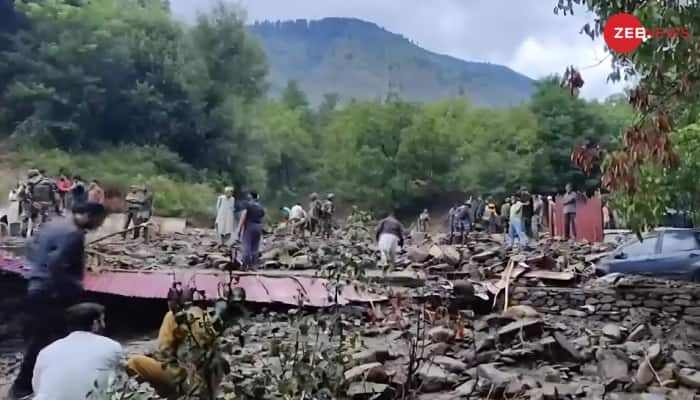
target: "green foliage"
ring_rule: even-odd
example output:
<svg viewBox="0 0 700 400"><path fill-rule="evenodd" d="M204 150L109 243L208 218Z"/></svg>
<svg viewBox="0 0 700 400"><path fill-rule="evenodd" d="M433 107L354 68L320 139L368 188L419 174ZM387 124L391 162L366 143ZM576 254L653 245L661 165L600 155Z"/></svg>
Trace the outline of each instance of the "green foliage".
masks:
<svg viewBox="0 0 700 400"><path fill-rule="evenodd" d="M616 193L612 200L621 211L630 228L640 232L652 227L664 224L666 216L666 208L689 211L696 222L700 219L700 188L697 183L700 179L700 124L694 123L674 133L674 149L679 157L680 161L677 168L664 168L650 164L643 167L640 173L639 190L633 194Z"/></svg>

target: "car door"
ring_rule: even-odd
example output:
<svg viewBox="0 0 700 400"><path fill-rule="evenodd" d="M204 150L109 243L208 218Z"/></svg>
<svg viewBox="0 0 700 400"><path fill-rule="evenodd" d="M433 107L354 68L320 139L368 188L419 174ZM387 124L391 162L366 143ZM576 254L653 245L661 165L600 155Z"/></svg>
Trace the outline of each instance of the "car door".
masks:
<svg viewBox="0 0 700 400"><path fill-rule="evenodd" d="M656 276L664 277L674 279L689 278L693 278L696 264L700 263L700 243L698 240L698 231L693 229L677 229L665 231L661 239L661 252L656 259L652 274Z"/></svg>
<svg viewBox="0 0 700 400"><path fill-rule="evenodd" d="M606 272L610 273L641 274L645 273L659 252L659 242L660 232L653 232L643 236L642 241L635 239L622 245L617 249L612 258L605 261Z"/></svg>

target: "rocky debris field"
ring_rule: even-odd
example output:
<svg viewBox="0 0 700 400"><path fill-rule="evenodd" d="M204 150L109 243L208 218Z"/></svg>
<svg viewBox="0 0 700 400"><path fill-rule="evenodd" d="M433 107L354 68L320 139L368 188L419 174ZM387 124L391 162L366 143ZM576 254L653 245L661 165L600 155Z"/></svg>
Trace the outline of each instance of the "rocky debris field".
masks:
<svg viewBox="0 0 700 400"><path fill-rule="evenodd" d="M696 399L700 383L700 313L695 306L700 299L700 286L647 279L595 278L593 264L612 250L608 245L562 242L547 237L533 244L532 248L518 251L503 248L500 235L472 234L465 245L447 245L444 237L415 234L390 270L378 265L376 250L366 230L340 232L328 243L316 238L295 239L280 233L266 237L262 257L266 269L316 274L327 270L350 281L358 281L389 294L389 302L322 310L261 311L238 321L245 340L242 346L233 335L222 337L224 354L233 369L224 379L220 399L327 399L331 398L354 399L627 399L631 400ZM193 230L187 234L162 236L148 244L137 241L106 240L91 247L94 270L181 268L223 269L230 265L231 251L218 245L210 231ZM143 352L144 342L126 341L131 352ZM2 373L15 369L7 357L0 359ZM142 384L143 395L148 398L153 393ZM377 285L374 275L390 283Z"/></svg>

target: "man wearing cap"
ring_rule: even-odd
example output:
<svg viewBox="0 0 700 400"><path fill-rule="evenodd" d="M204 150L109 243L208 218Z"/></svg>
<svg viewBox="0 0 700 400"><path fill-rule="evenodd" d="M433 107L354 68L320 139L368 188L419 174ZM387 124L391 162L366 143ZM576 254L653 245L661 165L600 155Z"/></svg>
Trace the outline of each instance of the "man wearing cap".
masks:
<svg viewBox="0 0 700 400"><path fill-rule="evenodd" d="M224 194L218 197L216 207L216 216L215 227L219 238L222 245L226 244L232 237L235 231L234 217L235 215L235 199L233 195L235 189L231 186L227 186L224 191Z"/></svg>
<svg viewBox="0 0 700 400"><path fill-rule="evenodd" d="M132 222L136 226L138 223L138 212L142 209L145 202L145 195L138 185L131 185L129 191L125 197L126 205L126 217L123 229L125 230L122 234L122 238L126 239L127 232L126 231ZM137 231L134 229L133 239L137 239Z"/></svg>
<svg viewBox="0 0 700 400"><path fill-rule="evenodd" d="M74 207L72 215L66 218L59 218L48 222L41 227L28 246L27 260L29 266L26 310L29 315L25 331L29 334L22 364L18 375L10 391L10 399L25 397L32 393L32 376L37 355L44 347L65 334L64 313L66 308L78 302L83 290L84 262L84 243L86 231L100 228L106 216L106 211L103 205L88 202Z"/></svg>

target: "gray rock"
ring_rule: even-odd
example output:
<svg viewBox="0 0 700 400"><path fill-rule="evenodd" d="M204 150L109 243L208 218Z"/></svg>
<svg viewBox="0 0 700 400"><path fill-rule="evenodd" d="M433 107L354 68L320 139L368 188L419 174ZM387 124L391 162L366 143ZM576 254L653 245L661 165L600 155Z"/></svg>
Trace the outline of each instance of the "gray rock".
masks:
<svg viewBox="0 0 700 400"><path fill-rule="evenodd" d="M598 375L606 382L614 381L623 382L628 382L630 377L627 362L622 357L622 356L611 350L603 349L599 349L596 353L596 358L598 362Z"/></svg>
<svg viewBox="0 0 700 400"><path fill-rule="evenodd" d="M382 364L378 362L371 363L360 365L345 371L344 376L347 382L353 382L361 380L365 380L369 382L382 383L389 383L389 378Z"/></svg>
<svg viewBox="0 0 700 400"><path fill-rule="evenodd" d="M466 382L455 388L454 393L460 396L467 396L474 393L474 390L476 383L474 380L470 380Z"/></svg>
<svg viewBox="0 0 700 400"><path fill-rule="evenodd" d="M406 255L409 260L413 262L421 263L426 261L430 257L430 253L425 249L412 246L407 249L407 253Z"/></svg>
<svg viewBox="0 0 700 400"><path fill-rule="evenodd" d="M638 341L643 339L649 336L650 333L646 324L640 324L631 331L627 338L628 341Z"/></svg>
<svg viewBox="0 0 700 400"><path fill-rule="evenodd" d="M428 333L428 337L434 342L441 342L445 343L449 342L454 338L455 334L453 330L442 326L431 328Z"/></svg>
<svg viewBox="0 0 700 400"><path fill-rule="evenodd" d="M347 395L352 398L366 398L375 396L383 394L391 389L390 388L389 385L362 381L360 382L354 382L350 384L347 391Z"/></svg>
<svg viewBox="0 0 700 400"><path fill-rule="evenodd" d="M587 313L583 311L571 309L566 309L561 312L562 315L577 318L585 318L587 315Z"/></svg>
<svg viewBox="0 0 700 400"><path fill-rule="evenodd" d="M635 378L636 383L641 386L648 386L655 378L653 369L657 366L661 353L661 348L660 344L656 343L647 350L645 359L639 365Z"/></svg>
<svg viewBox="0 0 700 400"><path fill-rule="evenodd" d="M602 333L607 337L616 341L617 341L621 340L622 336L621 327L620 329L619 325L613 324L606 324L602 329Z"/></svg>
<svg viewBox="0 0 700 400"><path fill-rule="evenodd" d="M425 362L418 368L417 375L421 380L421 388L424 393L429 393L441 391L452 387L457 382L457 378L454 374L449 374L446 370L435 364L432 364L428 362Z"/></svg>
<svg viewBox="0 0 700 400"><path fill-rule="evenodd" d="M685 367L697 369L700 367L700 360L690 353L686 351L681 350L677 350L673 352L671 356L675 363L681 367Z"/></svg>
<svg viewBox="0 0 700 400"><path fill-rule="evenodd" d="M495 386L497 388L503 388L510 382L518 378L515 373L499 371L494 364L482 364L477 367L477 374L479 378L479 385L485 384L485 387Z"/></svg>
<svg viewBox="0 0 700 400"><path fill-rule="evenodd" d="M678 379L681 384L688 387L695 389L700 389L700 373L698 370L687 368L682 368L678 374Z"/></svg>
<svg viewBox="0 0 700 400"><path fill-rule="evenodd" d="M351 358L356 365L360 365L373 363L378 362L382 363L393 358L388 350L380 349L368 349L366 350L352 354Z"/></svg>
<svg viewBox="0 0 700 400"><path fill-rule="evenodd" d="M461 373L465 371L468 367L465 363L456 359L450 357L444 356L435 356L432 360L434 364L436 364L445 369L451 372L457 373Z"/></svg>
<svg viewBox="0 0 700 400"><path fill-rule="evenodd" d="M700 307L688 307L685 309L685 313L691 316L700 316Z"/></svg>

